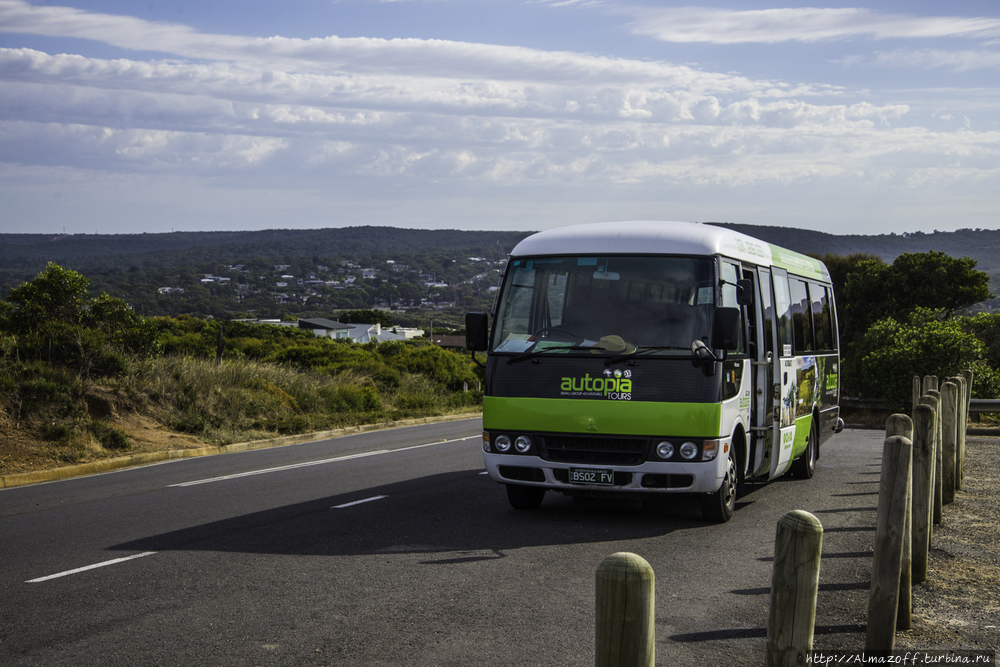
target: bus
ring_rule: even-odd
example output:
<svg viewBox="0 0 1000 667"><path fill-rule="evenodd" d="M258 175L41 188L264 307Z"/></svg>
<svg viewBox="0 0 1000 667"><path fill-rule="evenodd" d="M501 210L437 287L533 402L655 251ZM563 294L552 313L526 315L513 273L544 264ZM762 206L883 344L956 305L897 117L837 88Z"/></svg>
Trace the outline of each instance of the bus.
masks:
<svg viewBox="0 0 1000 667"><path fill-rule="evenodd" d="M728 229L700 223L638 221L588 224L550 229L523 239L508 256L492 312L466 314L467 347L485 371L482 444L488 477L505 485L509 504L520 511L539 508L547 489L576 497L634 494L692 494L698 497L705 520L724 523L732 517L738 493L746 482L764 482L788 474L807 479L813 477L822 446L845 425L839 415L839 347L835 302L829 271L822 262ZM484 363L475 352L486 352Z"/></svg>

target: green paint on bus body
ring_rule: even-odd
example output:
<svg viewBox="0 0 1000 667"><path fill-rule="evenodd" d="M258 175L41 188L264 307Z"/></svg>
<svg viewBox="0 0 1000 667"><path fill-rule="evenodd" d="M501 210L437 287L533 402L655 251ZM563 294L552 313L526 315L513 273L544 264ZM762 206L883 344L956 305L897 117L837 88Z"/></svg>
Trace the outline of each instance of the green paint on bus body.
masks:
<svg viewBox="0 0 1000 667"><path fill-rule="evenodd" d="M720 433L722 404L694 403L666 403L635 401L630 402L570 399L514 398L485 396L484 400L483 421L484 428L490 430L544 431L551 432L717 438L730 436Z"/></svg>
<svg viewBox="0 0 1000 667"><path fill-rule="evenodd" d="M795 437L793 442L792 459L799 457L806 449L808 436L811 426L813 416L812 413L796 418L795 423Z"/></svg>

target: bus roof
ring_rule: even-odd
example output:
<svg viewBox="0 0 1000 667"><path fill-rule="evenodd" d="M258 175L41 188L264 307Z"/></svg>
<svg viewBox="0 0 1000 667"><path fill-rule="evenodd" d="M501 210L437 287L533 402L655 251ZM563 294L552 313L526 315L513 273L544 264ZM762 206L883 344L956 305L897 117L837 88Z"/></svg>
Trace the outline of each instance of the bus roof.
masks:
<svg viewBox="0 0 1000 667"><path fill-rule="evenodd" d="M643 221L628 221L584 224L550 229L525 238L511 252L511 256L566 255L721 255L752 264L783 268L794 274L829 282L830 275L825 265L818 260L729 229L700 223Z"/></svg>

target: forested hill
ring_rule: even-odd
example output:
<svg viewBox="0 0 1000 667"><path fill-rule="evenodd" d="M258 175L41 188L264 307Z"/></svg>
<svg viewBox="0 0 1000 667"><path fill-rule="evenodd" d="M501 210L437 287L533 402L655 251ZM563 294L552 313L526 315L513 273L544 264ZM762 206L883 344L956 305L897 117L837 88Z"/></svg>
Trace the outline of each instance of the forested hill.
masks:
<svg viewBox="0 0 1000 667"><path fill-rule="evenodd" d="M159 267L206 262L241 262L254 257L277 261L297 257L365 257L417 251L430 248L455 249L492 257L496 252L502 256L530 232L431 230L365 226L357 227L303 230L282 229L239 232L181 232L153 234L88 235L0 234L0 266L7 270L38 272L48 260L78 270L106 270L109 265ZM939 251L955 257L969 257L977 261L977 268L989 274L995 289L1000 283L1000 230L962 230L951 232L875 235L840 235L801 229L728 223L710 223L739 231L771 243L804 253L845 255L862 252L875 254L890 262L901 253Z"/></svg>
<svg viewBox="0 0 1000 667"><path fill-rule="evenodd" d="M405 252L415 252L429 248L475 250L486 257L498 252L502 256L530 232L512 232L409 229L367 226L359 227L301 230L284 229L237 232L188 232L100 235L0 234L0 265L8 269L38 270L50 261L78 270L106 268L110 264L132 264L147 267L158 267L205 262L239 262L256 257L277 261L298 257L336 257L353 256L359 258Z"/></svg>

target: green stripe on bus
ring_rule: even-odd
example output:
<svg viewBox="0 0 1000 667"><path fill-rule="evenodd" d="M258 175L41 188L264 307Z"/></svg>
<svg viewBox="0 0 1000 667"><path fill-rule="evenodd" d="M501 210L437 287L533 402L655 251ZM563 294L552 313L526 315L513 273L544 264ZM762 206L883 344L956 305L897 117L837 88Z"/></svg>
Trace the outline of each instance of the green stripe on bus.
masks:
<svg viewBox="0 0 1000 667"><path fill-rule="evenodd" d="M792 458L796 458L804 452L806 448L808 435L811 428L812 414L810 413L795 419L795 435L793 443Z"/></svg>
<svg viewBox="0 0 1000 667"><path fill-rule="evenodd" d="M830 281L829 273L824 271L824 266L820 261L802 254L770 244L772 265L785 269L791 273L801 276L818 280Z"/></svg>
<svg viewBox="0 0 1000 667"><path fill-rule="evenodd" d="M507 398L485 396L484 401L484 429L498 430L637 435L658 435L678 437L695 437L720 438L721 405L704 403L667 403L572 399Z"/></svg>

